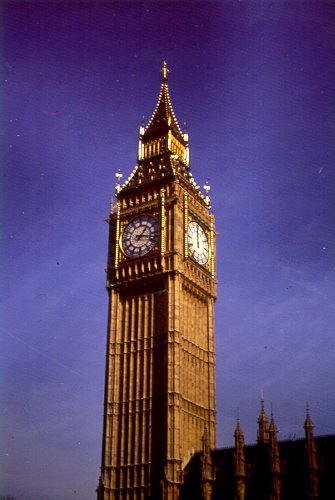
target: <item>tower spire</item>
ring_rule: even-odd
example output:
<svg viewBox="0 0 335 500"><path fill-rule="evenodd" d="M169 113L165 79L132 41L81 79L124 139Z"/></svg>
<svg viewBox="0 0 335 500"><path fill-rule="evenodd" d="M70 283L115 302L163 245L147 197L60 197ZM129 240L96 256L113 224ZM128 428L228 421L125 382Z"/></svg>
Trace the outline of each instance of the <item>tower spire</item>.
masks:
<svg viewBox="0 0 335 500"><path fill-rule="evenodd" d="M270 500L280 500L281 494L281 481L280 476L281 474L279 449L277 439L277 428L275 423L272 405L271 406L271 418L269 428L269 450L270 460L271 482L271 493Z"/></svg>
<svg viewBox="0 0 335 500"><path fill-rule="evenodd" d="M244 451L244 435L240 425L239 411L238 411L236 428L234 434L235 441L234 460L235 487L235 491L234 500L244 500L245 496L246 476L245 454Z"/></svg>
<svg viewBox="0 0 335 500"><path fill-rule="evenodd" d="M304 425L305 430L307 431L308 430L310 435L313 435L314 424L313 423L310 416L309 404L310 403L306 402L306 417Z"/></svg>
<svg viewBox="0 0 335 500"><path fill-rule="evenodd" d="M269 442L269 427L267 415L266 415L264 407L264 397L262 393L261 400L261 409L260 414L258 418L258 428L257 439L258 443L263 444L265 444Z"/></svg>
<svg viewBox="0 0 335 500"><path fill-rule="evenodd" d="M201 467L201 482L202 498L207 499L212 498L212 490L214 479L215 474L211 456L210 447L210 443L208 427L206 423L202 439L202 444Z"/></svg>
<svg viewBox="0 0 335 500"><path fill-rule="evenodd" d="M163 83L167 83L167 76L169 72L169 69L168 69L166 61L164 59L162 70L161 68L162 77L162 81Z"/></svg>
<svg viewBox="0 0 335 500"><path fill-rule="evenodd" d="M145 148L144 149L139 159L145 159L149 157L159 155L170 151L179 156L184 163L188 164L188 155L185 153L188 148L188 135L184 134L178 122L174 112L170 98L167 78L169 71L165 60L161 69L162 77L162 81L158 101L154 111L147 125L141 134L141 141L151 147Z"/></svg>
<svg viewBox="0 0 335 500"><path fill-rule="evenodd" d="M306 461L307 465L308 489L307 496L309 499L313 499L318 498L318 474L317 455L314 437L314 425L311 419L310 415L308 401L306 404L306 418L304 423L305 433L306 442L305 443Z"/></svg>

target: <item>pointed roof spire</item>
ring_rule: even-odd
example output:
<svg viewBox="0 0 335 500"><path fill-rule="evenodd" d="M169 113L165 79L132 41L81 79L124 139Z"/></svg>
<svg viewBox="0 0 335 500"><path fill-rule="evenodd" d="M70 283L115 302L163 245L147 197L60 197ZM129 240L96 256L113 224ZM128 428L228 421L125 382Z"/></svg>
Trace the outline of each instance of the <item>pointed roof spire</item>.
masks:
<svg viewBox="0 0 335 500"><path fill-rule="evenodd" d="M211 456L210 445L210 441L208 427L206 423L205 425L204 432L202 438L202 444L201 467L201 482L202 498L210 498L211 496L212 483L214 479L214 470Z"/></svg>
<svg viewBox="0 0 335 500"><path fill-rule="evenodd" d="M166 61L164 61L161 71L162 75L162 80L160 92L157 104L155 109L144 131L143 138L153 135L157 135L158 136L167 131L171 130L177 139L181 142L183 146L187 145L183 133L173 110L169 94L169 90L167 82L167 77L169 70Z"/></svg>
<svg viewBox="0 0 335 500"><path fill-rule="evenodd" d="M243 433L240 423L239 419L237 419L237 421L234 433L234 437L237 438L243 435Z"/></svg>
<svg viewBox="0 0 335 500"><path fill-rule="evenodd" d="M306 418L304 423L304 427L306 432L306 434L313 436L314 425L310 416L309 405L308 401L307 403L306 401Z"/></svg>
<svg viewBox="0 0 335 500"><path fill-rule="evenodd" d="M265 412L264 399L263 393L262 392L261 399L261 409L260 414L258 418L258 422L259 424L266 423L267 426L268 424L268 419Z"/></svg>
<svg viewBox="0 0 335 500"><path fill-rule="evenodd" d="M162 81L163 83L167 83L167 76L169 72L169 69L168 69L166 61L164 61L163 64L163 66L161 70L162 76Z"/></svg>
<svg viewBox="0 0 335 500"><path fill-rule="evenodd" d="M235 444L237 444L237 442L244 442L244 437L242 429L240 425L240 419L239 408L237 411L237 420L236 427L234 433L235 440Z"/></svg>
<svg viewBox="0 0 335 500"><path fill-rule="evenodd" d="M277 427L275 423L273 410L272 403L271 406L271 415L269 429L270 445L271 443L273 444L277 443Z"/></svg>
<svg viewBox="0 0 335 500"><path fill-rule="evenodd" d="M273 409L272 403L271 402L271 407L270 420L269 431L276 431L276 425L275 425Z"/></svg>
<svg viewBox="0 0 335 500"><path fill-rule="evenodd" d="M271 499L276 500L280 500L281 496L281 482L280 478L281 470L280 456L278 444L277 439L277 429L274 418L273 409L271 403L271 418L269 428L269 456L270 460L271 482Z"/></svg>
<svg viewBox="0 0 335 500"><path fill-rule="evenodd" d="M307 401L306 408L306 417L304 425L305 431L305 447L307 467L308 483L308 498L318 498L318 469L317 452L313 433L314 425L311 419L309 411L309 406Z"/></svg>
<svg viewBox="0 0 335 500"><path fill-rule="evenodd" d="M234 464L235 486L236 494L235 498L239 499L239 500L244 498L245 487L246 469L244 447L244 435L240 425L239 411L238 411L236 428L234 434L235 441L234 458Z"/></svg>
<svg viewBox="0 0 335 500"><path fill-rule="evenodd" d="M264 405L264 397L262 392L261 399L261 409L260 414L258 418L258 428L257 439L258 443L268 443L269 441L269 425L267 416L265 412Z"/></svg>

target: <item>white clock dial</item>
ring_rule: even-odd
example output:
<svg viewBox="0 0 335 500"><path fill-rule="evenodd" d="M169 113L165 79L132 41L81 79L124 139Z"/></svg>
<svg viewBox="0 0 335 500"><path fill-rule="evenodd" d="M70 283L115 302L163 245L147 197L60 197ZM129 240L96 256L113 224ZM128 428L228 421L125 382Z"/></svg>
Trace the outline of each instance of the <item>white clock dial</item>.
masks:
<svg viewBox="0 0 335 500"><path fill-rule="evenodd" d="M127 256L134 257L138 257L144 255L153 249L159 238L159 223L155 218L149 215L143 215L133 219L126 227L122 236L122 249Z"/></svg>
<svg viewBox="0 0 335 500"><path fill-rule="evenodd" d="M188 242L190 255L195 259L198 263L203 265L207 263L209 258L209 249L208 240L205 232L201 226L195 221L191 221L188 226Z"/></svg>

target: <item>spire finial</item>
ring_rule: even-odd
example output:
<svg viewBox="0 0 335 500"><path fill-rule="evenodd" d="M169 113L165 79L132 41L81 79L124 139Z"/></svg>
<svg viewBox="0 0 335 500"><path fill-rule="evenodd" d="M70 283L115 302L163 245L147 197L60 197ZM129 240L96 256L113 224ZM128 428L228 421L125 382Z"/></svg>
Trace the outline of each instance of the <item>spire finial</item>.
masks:
<svg viewBox="0 0 335 500"><path fill-rule="evenodd" d="M264 390L265 389L261 388L261 412L264 412L265 410L265 403L264 394Z"/></svg>
<svg viewBox="0 0 335 500"><path fill-rule="evenodd" d="M241 428L240 421L240 412L238 407L237 412L237 420L235 429L234 434L235 440L241 441L240 440L242 439L243 441L244 437L243 432Z"/></svg>
<svg viewBox="0 0 335 500"><path fill-rule="evenodd" d="M161 70L162 76L162 82L165 83L167 82L167 77L169 70L167 66L167 64L165 60L163 63L163 66Z"/></svg>
<svg viewBox="0 0 335 500"><path fill-rule="evenodd" d="M271 417L269 429L270 434L276 436L277 430L277 429L274 418L273 406L271 402Z"/></svg>
<svg viewBox="0 0 335 500"><path fill-rule="evenodd" d="M257 436L258 443L268 443L269 441L269 428L268 419L266 413L265 414L264 397L263 391L262 389L261 396L261 410L258 419L258 423L259 427L258 431Z"/></svg>
<svg viewBox="0 0 335 500"><path fill-rule="evenodd" d="M310 411L309 404L310 403L306 402L306 417L304 427L305 425L305 429L309 429L313 430L314 429L314 425L310 416Z"/></svg>

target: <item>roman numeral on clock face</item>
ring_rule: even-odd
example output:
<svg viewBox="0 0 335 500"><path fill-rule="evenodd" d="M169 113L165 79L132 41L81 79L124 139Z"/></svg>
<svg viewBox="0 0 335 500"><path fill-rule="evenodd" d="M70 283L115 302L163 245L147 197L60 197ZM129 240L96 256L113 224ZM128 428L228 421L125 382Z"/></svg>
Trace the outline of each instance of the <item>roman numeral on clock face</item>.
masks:
<svg viewBox="0 0 335 500"><path fill-rule="evenodd" d="M189 253L199 264L203 265L207 263L209 258L209 249L208 240L205 231L199 223L195 221L190 221L188 228L188 237Z"/></svg>
<svg viewBox="0 0 335 500"><path fill-rule="evenodd" d="M123 251L128 257L136 257L144 255L150 251L151 251L158 241L159 237L159 223L155 218L149 215L143 215L133 219L126 227L123 233L121 244Z"/></svg>

